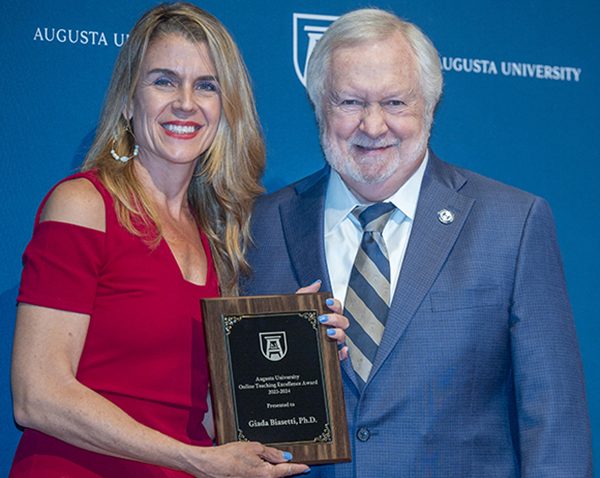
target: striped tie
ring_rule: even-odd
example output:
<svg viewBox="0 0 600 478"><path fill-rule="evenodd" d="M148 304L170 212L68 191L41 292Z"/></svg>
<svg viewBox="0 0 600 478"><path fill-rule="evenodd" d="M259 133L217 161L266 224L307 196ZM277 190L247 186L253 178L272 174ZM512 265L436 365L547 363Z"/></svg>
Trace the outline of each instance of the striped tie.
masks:
<svg viewBox="0 0 600 478"><path fill-rule="evenodd" d="M351 212L358 218L363 230L362 240L350 276L345 302L345 314L351 323L347 331L347 339L352 365L363 387L367 380L383 333L389 309L390 293L390 270L387 250L382 236L382 232L389 218L396 208L392 203L377 203L370 206L358 206Z"/></svg>

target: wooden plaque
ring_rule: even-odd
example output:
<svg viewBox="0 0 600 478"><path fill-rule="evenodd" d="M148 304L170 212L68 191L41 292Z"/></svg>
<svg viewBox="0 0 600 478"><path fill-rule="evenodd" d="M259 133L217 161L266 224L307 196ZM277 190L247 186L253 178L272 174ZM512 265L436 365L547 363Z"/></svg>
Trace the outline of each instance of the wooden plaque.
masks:
<svg viewBox="0 0 600 478"><path fill-rule="evenodd" d="M219 444L235 441L257 441L291 452L295 462L310 464L349 461L351 455L347 427L340 369L336 343L326 337L326 328L319 324L318 315L330 312L324 305L329 293L264 296L206 299L202 301L203 316L211 381L212 400L217 438Z"/></svg>

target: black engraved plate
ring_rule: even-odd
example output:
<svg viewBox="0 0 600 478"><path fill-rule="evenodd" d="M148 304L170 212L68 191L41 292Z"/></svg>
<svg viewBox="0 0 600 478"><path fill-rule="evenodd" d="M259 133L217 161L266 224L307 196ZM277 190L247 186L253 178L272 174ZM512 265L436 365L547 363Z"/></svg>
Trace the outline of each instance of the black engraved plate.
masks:
<svg viewBox="0 0 600 478"><path fill-rule="evenodd" d="M271 296L233 297L202 300L203 317L211 382L211 392L217 443L221 444L236 441L257 441L292 452L294 461L309 464L349 461L351 457L339 363L336 343L326 337L326 328L319 324L318 315L330 312L324 305L329 293Z"/></svg>
<svg viewBox="0 0 600 478"><path fill-rule="evenodd" d="M224 317L230 364L231 385L234 392L238 435L239 439L275 444L289 442L320 441L331 441L329 422L320 356L319 334L321 330L317 318L317 311L306 311L302 313L285 314L234 316Z"/></svg>

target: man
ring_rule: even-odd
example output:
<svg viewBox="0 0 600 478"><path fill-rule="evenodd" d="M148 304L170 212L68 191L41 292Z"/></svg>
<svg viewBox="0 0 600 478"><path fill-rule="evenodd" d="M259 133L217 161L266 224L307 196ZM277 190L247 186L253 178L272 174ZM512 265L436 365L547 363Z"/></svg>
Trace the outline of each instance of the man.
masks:
<svg viewBox="0 0 600 478"><path fill-rule="evenodd" d="M350 359L342 363L345 397L353 457L351 463L314 467L314 473L334 477L519 477L591 477L591 443L581 364L550 208L542 199L440 161L427 147L433 114L443 88L440 61L434 46L415 26L379 9L353 11L334 22L315 48L308 67L307 88L320 125L322 145L328 164L323 170L257 202L253 225L255 247L248 256L254 273L243 283L246 294L290 293L318 278L342 301L351 324L347 330Z"/></svg>

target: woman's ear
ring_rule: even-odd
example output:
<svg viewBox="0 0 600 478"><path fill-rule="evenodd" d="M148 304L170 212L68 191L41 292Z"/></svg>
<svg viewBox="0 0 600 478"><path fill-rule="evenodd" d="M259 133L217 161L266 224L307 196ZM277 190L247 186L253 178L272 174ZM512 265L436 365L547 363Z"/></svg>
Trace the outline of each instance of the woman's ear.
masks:
<svg viewBox="0 0 600 478"><path fill-rule="evenodd" d="M133 100L131 99L125 99L124 104L125 102L125 106L124 106L122 111L122 115L126 122L126 123L131 125L132 120L134 111L133 106Z"/></svg>
<svg viewBox="0 0 600 478"><path fill-rule="evenodd" d="M127 124L131 124L133 117L133 107L132 105L128 105L122 110L122 115Z"/></svg>

